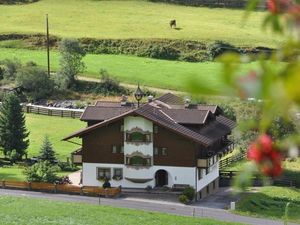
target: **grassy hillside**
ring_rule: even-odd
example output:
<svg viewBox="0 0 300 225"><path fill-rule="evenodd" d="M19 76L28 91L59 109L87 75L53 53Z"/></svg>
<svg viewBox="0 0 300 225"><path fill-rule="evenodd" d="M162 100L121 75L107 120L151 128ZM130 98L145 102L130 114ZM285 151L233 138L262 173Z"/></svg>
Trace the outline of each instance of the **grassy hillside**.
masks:
<svg viewBox="0 0 300 225"><path fill-rule="evenodd" d="M225 225L237 225L240 223L228 223L209 219L180 216L158 213L148 212L137 210L126 209L104 206L91 205L80 203L71 203L56 201L45 200L33 198L4 196L0 196L0 209L1 224L4 225L19 224L17 225L29 224L34 225L49 224L64 225L77 224L94 225L98 224L109 225L150 225L154 224L159 225L179 225L183 224L196 225L212 225L216 224ZM17 218L15 212L19 212Z"/></svg>
<svg viewBox="0 0 300 225"><path fill-rule="evenodd" d="M276 47L280 41L279 37L268 35L261 31L261 25L263 17L263 12L254 12L246 23L242 23L242 19L245 14L244 10L220 9L213 9L201 7L190 7L157 3L153 3L145 1L103 1L81 0L41 0L35 4L7 6L0 5L0 21L6 21L0 27L0 33L45 33L45 14L49 13L50 29L51 34L66 37L82 37L122 39L135 38L155 38L184 39L208 41L219 40L227 41L237 45ZM177 20L178 30L170 29L169 22L172 18Z"/></svg>
<svg viewBox="0 0 300 225"><path fill-rule="evenodd" d="M86 126L86 124L77 119L56 117L45 116L33 114L26 114L26 125L30 133L29 137L30 143L28 150L29 157L33 156L37 156L44 137L47 134L56 152L59 159L66 161L66 157L70 157L70 153L80 146L66 142L61 141L62 138ZM78 140L79 144L81 142Z"/></svg>
<svg viewBox="0 0 300 225"><path fill-rule="evenodd" d="M98 78L100 69L106 69L111 74L122 82L135 84L139 82L143 85L178 90L184 90L186 87L186 82L190 80L200 80L205 82L215 88L220 88L221 81L219 76L222 66L221 64L216 62L194 63L160 60L136 57L132 56L108 55L95 55L89 54L84 59L87 69L84 75L85 76ZM0 60L6 58L18 58L25 62L30 61L34 61L43 66L46 66L46 51L16 49L0 48ZM55 52L51 52L51 60L52 70L58 70L58 54ZM243 70L255 67L256 63L252 63L243 65Z"/></svg>
<svg viewBox="0 0 300 225"><path fill-rule="evenodd" d="M294 188L282 187L277 187L272 186L266 187L259 188L259 191L253 193L249 193L245 195L238 203L237 207L237 211L242 214L251 215L262 217L269 217L277 219L283 219L285 210L284 210L287 203L290 202L289 211L288 215L289 219L300 223L300 214L299 216L300 208L300 193L299 189Z"/></svg>

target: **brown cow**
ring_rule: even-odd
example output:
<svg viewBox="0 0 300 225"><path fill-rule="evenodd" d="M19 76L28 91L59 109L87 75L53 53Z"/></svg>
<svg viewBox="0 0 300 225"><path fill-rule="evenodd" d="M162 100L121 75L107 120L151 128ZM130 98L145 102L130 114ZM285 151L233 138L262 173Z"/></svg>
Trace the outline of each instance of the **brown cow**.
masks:
<svg viewBox="0 0 300 225"><path fill-rule="evenodd" d="M171 20L169 23L171 28L176 28L176 20L174 19L175 20Z"/></svg>

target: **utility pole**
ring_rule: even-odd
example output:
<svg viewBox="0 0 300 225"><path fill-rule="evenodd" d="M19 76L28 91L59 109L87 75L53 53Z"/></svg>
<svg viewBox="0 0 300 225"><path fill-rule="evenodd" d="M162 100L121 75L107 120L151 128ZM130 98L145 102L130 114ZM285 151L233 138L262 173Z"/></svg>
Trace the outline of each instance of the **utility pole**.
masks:
<svg viewBox="0 0 300 225"><path fill-rule="evenodd" d="M50 56L49 41L49 29L48 18L48 14L46 14L46 30L47 36L46 34L47 38L47 44L46 42L47 48L47 62L48 72L47 70L48 74L48 77L50 77Z"/></svg>

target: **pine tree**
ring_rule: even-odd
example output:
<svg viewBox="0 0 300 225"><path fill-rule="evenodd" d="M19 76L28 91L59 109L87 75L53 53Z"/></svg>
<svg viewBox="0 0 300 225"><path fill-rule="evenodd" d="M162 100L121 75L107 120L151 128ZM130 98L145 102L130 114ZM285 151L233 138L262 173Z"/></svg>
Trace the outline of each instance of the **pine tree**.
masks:
<svg viewBox="0 0 300 225"><path fill-rule="evenodd" d="M53 149L52 145L47 135L44 138L43 143L40 149L40 152L39 159L43 161L50 161L48 162L52 163L56 161L55 152Z"/></svg>
<svg viewBox="0 0 300 225"><path fill-rule="evenodd" d="M10 93L6 95L0 108L0 146L3 150L5 157L11 154L14 149L18 159L21 159L26 152L27 146L28 148L29 142L28 137L29 133L26 128L25 123L25 118L20 101L16 94Z"/></svg>

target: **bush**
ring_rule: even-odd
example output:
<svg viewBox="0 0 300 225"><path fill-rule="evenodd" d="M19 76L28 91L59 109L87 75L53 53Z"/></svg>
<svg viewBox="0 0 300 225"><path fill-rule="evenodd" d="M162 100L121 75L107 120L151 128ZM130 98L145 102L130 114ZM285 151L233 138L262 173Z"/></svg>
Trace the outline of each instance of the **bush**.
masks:
<svg viewBox="0 0 300 225"><path fill-rule="evenodd" d="M24 173L28 182L43 182L54 183L58 178L56 174L56 173L58 170L58 168L54 166L52 166L49 162L45 161L41 161L25 169Z"/></svg>
<svg viewBox="0 0 300 225"><path fill-rule="evenodd" d="M17 72L22 66L21 61L15 58L13 59L5 59L1 61L0 62L0 66L2 67L3 79L10 80L15 80L17 73Z"/></svg>
<svg viewBox="0 0 300 225"><path fill-rule="evenodd" d="M17 160L21 158L20 154L15 150L11 150L13 151L9 152L9 158L11 163L15 163Z"/></svg>
<svg viewBox="0 0 300 225"><path fill-rule="evenodd" d="M58 162L58 164L57 164L59 168L63 171L66 171L73 172L78 170L78 167L71 163L67 162Z"/></svg>
<svg viewBox="0 0 300 225"><path fill-rule="evenodd" d="M187 204L189 201L188 197L185 195L180 195L179 197L179 201L184 204Z"/></svg>
<svg viewBox="0 0 300 225"><path fill-rule="evenodd" d="M159 59L175 60L179 58L180 54L180 52L174 48L169 46L165 46L151 45L144 51L140 53L139 52L139 56L154 58Z"/></svg>
<svg viewBox="0 0 300 225"><path fill-rule="evenodd" d="M225 0L220 2L219 0L177 0L149 0L147 1L156 2L162 2L166 3L182 5L193 6L201 6L216 7L237 8L245 8L246 4L247 6L247 1L245 0Z"/></svg>
<svg viewBox="0 0 300 225"><path fill-rule="evenodd" d="M195 189L192 187L186 187L183 191L183 195L185 195L188 199L188 200L192 201L194 199L195 193Z"/></svg>
<svg viewBox="0 0 300 225"><path fill-rule="evenodd" d="M208 47L208 54L211 60L213 60L219 56L225 53L226 52L231 52L240 53L240 50L236 47L228 43L221 41L216 41Z"/></svg>
<svg viewBox="0 0 300 225"><path fill-rule="evenodd" d="M54 88L54 84L52 80L49 78L46 72L38 67L34 66L25 66L27 67L20 68L18 72L17 71L17 75L16 79L17 85L21 86L26 96L29 100L36 101L51 96L53 93Z"/></svg>

